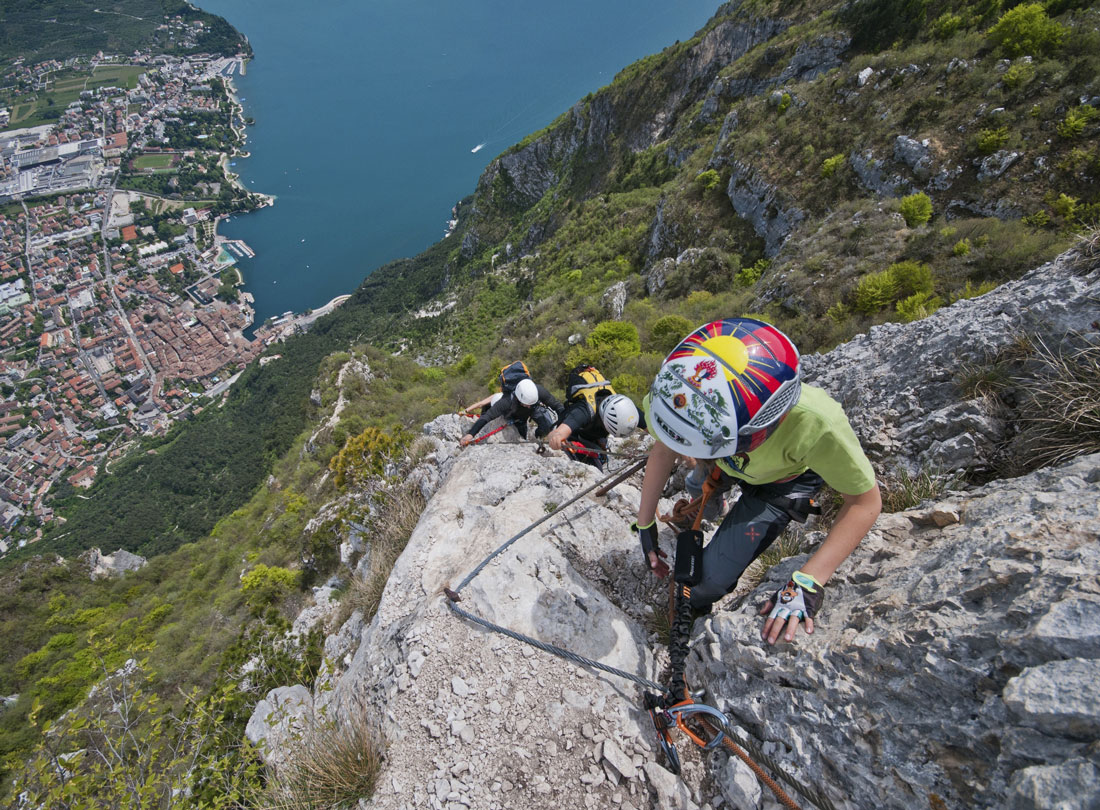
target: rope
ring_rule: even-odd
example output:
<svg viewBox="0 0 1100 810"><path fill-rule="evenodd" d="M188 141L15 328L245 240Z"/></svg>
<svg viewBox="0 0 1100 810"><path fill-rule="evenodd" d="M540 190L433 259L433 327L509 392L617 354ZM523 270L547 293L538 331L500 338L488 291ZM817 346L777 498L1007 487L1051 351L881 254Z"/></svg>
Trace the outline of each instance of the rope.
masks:
<svg viewBox="0 0 1100 810"><path fill-rule="evenodd" d="M548 643L542 642L524 634L496 624L458 607L453 600L448 603L455 613L495 632L505 635L574 663L604 672L630 681L647 689L663 689L660 685L648 679L615 668Z"/></svg>
<svg viewBox="0 0 1100 810"><path fill-rule="evenodd" d="M538 526L545 522L605 483L620 473L623 468L619 468L577 494L547 514L526 527L506 541L483 560L451 593L458 595L493 559L501 554L510 546Z"/></svg>
<svg viewBox="0 0 1100 810"><path fill-rule="evenodd" d="M474 439L470 442L470 446L476 444L482 441L512 425L511 423L506 423L479 437Z"/></svg>

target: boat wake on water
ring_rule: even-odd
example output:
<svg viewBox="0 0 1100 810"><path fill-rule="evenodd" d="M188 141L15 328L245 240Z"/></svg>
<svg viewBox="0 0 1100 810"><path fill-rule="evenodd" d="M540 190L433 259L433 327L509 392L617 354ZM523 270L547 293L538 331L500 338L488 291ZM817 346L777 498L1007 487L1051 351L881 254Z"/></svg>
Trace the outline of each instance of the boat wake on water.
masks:
<svg viewBox="0 0 1100 810"><path fill-rule="evenodd" d="M470 150L472 153L476 153L482 149L487 145L487 142L483 142L478 144Z"/></svg>

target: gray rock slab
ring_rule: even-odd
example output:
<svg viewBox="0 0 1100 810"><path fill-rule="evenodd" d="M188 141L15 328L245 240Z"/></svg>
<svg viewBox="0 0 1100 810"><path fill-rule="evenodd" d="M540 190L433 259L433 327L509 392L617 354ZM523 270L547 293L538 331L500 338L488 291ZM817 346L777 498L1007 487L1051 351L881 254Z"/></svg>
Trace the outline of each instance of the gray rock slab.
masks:
<svg viewBox="0 0 1100 810"><path fill-rule="evenodd" d="M1085 740L1100 738L1100 659L1070 659L1061 661L1054 661L1028 669L1009 681L1004 690L1004 703L1025 724L1055 736L1063 736Z"/></svg>

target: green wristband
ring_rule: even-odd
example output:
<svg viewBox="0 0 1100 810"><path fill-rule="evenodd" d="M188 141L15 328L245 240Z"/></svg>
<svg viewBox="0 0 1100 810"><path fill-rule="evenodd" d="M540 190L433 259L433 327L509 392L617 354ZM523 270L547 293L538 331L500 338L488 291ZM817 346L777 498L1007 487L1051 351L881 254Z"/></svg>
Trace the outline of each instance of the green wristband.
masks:
<svg viewBox="0 0 1100 810"><path fill-rule="evenodd" d="M811 575L807 574L800 570L795 572L791 577L794 582L805 590L812 592L816 592L816 588L824 588L823 584L818 581Z"/></svg>

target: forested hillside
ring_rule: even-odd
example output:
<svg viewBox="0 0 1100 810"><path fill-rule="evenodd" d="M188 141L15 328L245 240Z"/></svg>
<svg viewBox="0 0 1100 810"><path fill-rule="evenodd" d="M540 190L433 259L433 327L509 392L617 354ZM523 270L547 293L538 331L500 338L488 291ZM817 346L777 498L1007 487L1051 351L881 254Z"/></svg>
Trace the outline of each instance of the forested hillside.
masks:
<svg viewBox="0 0 1100 810"><path fill-rule="evenodd" d="M307 422L309 383L321 358L356 339L421 357L427 365L402 386L423 389L376 418L415 427L423 417L459 404L465 386L483 381L507 358L523 354L538 373L551 379L583 355L601 360L629 393L640 393L664 346L652 333L659 319L672 315L692 323L732 312L756 313L780 324L806 351L827 348L879 321L916 318L951 300L980 293L1054 255L1100 216L1097 94L1100 56L1097 8L1084 3L1027 4L1004 10L997 3L804 3L796 8L758 2L724 6L698 35L624 69L611 84L490 163L473 196L459 205L458 231L427 251L373 272L343 308L278 350L284 359L250 371L233 390L226 406L176 430L168 443L97 483L90 501L71 503L68 525L34 550L78 551L110 536L130 551L160 551L208 532L219 515L241 504ZM626 319L640 334L638 350L624 354L576 343L604 319Z"/></svg>
<svg viewBox="0 0 1100 810"><path fill-rule="evenodd" d="M203 52L231 55L249 48L243 37L221 17L204 12L184 0L106 0L100 3L89 0L1 0L0 5L0 64L22 56L30 64L51 59L62 61L75 56L93 56L98 52L113 54L130 54L136 50L151 50L156 53ZM202 22L204 28L185 46L165 31L158 31L168 18L178 16L186 23Z"/></svg>

